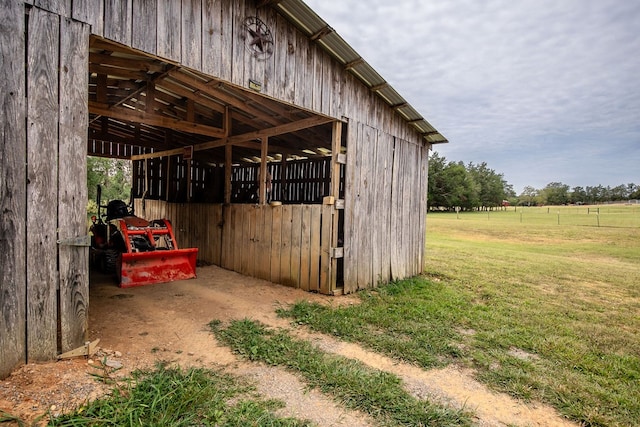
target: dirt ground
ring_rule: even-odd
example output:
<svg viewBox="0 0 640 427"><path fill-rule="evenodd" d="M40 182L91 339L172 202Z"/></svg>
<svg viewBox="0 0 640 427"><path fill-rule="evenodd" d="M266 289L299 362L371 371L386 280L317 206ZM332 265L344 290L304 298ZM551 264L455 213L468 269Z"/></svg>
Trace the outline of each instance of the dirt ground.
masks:
<svg viewBox="0 0 640 427"><path fill-rule="evenodd" d="M375 425L366 415L346 409L315 390L309 390L296 376L281 369L243 361L234 356L228 348L219 345L206 326L213 319L223 320L250 318L271 326L289 328L288 320L276 317L275 308L304 299L327 304L358 304L358 299L353 296L328 297L290 288L251 278L213 266L198 268L198 279L125 289L118 288L113 282L103 277L93 277L90 289L90 340L100 339L97 352L92 358L81 357L55 362L22 366L0 383L0 409L30 422L47 413L58 414L72 409L107 392L110 388L97 381L93 374L102 374L101 361L120 369L112 375L121 377L136 369L153 367L156 361L173 361L183 366L221 367L234 374L248 377L264 396L281 399L287 403L281 414L308 419L320 426L366 426ZM312 342L323 350L361 361L375 368L391 372L402 378L409 392L419 398L435 399L453 407L471 410L476 414L476 424L480 426L573 426L552 409L543 405L524 404L505 395L492 392L473 379L472 372L453 366L442 369L428 371L390 359L352 344L297 328L295 334Z"/></svg>

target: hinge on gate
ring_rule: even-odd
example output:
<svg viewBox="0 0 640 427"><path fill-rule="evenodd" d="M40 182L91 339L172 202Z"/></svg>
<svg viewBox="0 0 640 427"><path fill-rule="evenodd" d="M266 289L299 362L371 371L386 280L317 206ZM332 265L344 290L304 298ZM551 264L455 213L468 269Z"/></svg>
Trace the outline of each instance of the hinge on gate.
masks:
<svg viewBox="0 0 640 427"><path fill-rule="evenodd" d="M85 236L80 236L64 239L60 239L56 242L60 245L72 246L89 247L91 246L91 238L90 234Z"/></svg>

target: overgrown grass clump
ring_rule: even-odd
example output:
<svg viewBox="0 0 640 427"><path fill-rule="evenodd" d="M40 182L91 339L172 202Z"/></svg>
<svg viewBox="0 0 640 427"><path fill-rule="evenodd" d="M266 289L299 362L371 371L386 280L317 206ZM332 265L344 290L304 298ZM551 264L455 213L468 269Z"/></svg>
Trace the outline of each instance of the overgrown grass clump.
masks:
<svg viewBox="0 0 640 427"><path fill-rule="evenodd" d="M217 338L237 352L251 360L284 367L302 375L308 384L332 396L346 407L367 413L383 425L394 426L453 426L470 425L470 419L464 412L442 407L413 397L402 387L401 380L395 375L368 367L357 361L323 352L306 341L292 338L286 331L281 330L273 331L254 321L246 319L234 321L227 327L223 327L219 322L212 322L211 327Z"/></svg>
<svg viewBox="0 0 640 427"><path fill-rule="evenodd" d="M549 403L571 419L592 426L640 425L640 239L640 228L565 226L554 224L521 224L513 212L493 212L488 220L487 214L438 214L429 216L428 225L425 276L396 282L361 294L361 304L347 307L329 307L301 302L279 312L295 322L346 340L354 341L391 356L416 363L426 368L449 363L462 363L476 370L478 378L494 388L523 399Z"/></svg>
<svg viewBox="0 0 640 427"><path fill-rule="evenodd" d="M154 371L136 371L126 383L115 388L110 396L96 400L72 413L51 419L49 426L155 426L160 427L177 426L277 426L288 427L309 426L308 422L290 418L278 418L273 412L283 406L283 402L261 399L253 393L253 388L237 378L221 372L199 368L182 369L160 365Z"/></svg>

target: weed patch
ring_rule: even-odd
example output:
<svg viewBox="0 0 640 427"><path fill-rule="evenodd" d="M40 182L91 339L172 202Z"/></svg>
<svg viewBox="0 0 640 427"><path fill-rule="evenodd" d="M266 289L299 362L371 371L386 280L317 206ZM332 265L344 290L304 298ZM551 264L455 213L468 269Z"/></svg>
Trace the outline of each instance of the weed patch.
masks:
<svg viewBox="0 0 640 427"><path fill-rule="evenodd" d="M283 330L273 331L251 320L233 321L226 329L219 322L212 322L211 326L215 336L236 352L251 360L284 367L302 375L311 386L333 396L346 407L367 413L384 425L397 426L403 425L420 426L432 425L447 426L471 425L468 414L415 399L403 389L400 379L394 375L367 367L361 363L350 359L325 353L316 348L307 341L294 339Z"/></svg>
<svg viewBox="0 0 640 427"><path fill-rule="evenodd" d="M184 370L163 365L159 365L154 371L135 371L129 380L114 389L112 395L92 402L72 413L51 419L49 425L62 427L81 426L198 426L208 425L225 426L247 425L292 427L309 426L308 422L290 418L280 418L274 415L275 410L282 407L283 403L275 400L264 400L255 395L251 386L245 384L237 378L221 372L197 368Z"/></svg>

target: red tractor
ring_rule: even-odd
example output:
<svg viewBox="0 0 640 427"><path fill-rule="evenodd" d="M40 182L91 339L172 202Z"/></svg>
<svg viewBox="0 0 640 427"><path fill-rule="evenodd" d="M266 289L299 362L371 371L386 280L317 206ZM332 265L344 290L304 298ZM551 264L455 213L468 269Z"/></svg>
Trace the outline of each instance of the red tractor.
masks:
<svg viewBox="0 0 640 427"><path fill-rule="evenodd" d="M106 273L115 273L120 287L131 287L194 278L198 248L179 249L169 219L156 219L151 221L135 216L131 203L128 205L120 200L112 200L106 205L101 205L101 189L98 185L97 194L98 215L92 217L91 234L91 255L92 263ZM106 215L102 215L102 209L106 209Z"/></svg>

